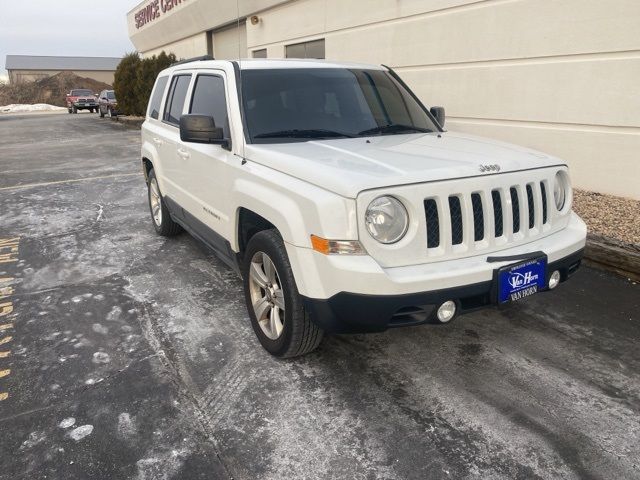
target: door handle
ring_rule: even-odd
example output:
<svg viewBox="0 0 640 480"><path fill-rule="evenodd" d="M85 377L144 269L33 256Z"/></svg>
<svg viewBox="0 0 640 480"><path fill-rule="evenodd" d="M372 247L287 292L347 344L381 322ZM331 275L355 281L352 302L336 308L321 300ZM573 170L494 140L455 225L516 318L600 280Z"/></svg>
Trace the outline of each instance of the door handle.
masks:
<svg viewBox="0 0 640 480"><path fill-rule="evenodd" d="M160 138L154 137L153 140L156 145L158 145L158 146L163 144L163 142Z"/></svg>
<svg viewBox="0 0 640 480"><path fill-rule="evenodd" d="M190 153L187 151L181 148L180 147L177 151L178 156L185 160L189 158L190 158Z"/></svg>

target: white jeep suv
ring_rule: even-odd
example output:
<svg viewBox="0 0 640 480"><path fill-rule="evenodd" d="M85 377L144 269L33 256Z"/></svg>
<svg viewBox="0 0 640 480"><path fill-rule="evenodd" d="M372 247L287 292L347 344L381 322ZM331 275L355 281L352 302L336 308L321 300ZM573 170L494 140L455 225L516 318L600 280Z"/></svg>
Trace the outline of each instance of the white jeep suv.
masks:
<svg viewBox="0 0 640 480"><path fill-rule="evenodd" d="M176 64L158 74L142 129L142 159L153 225L160 235L174 235L184 228L243 276L245 300L254 330L265 349L280 358L300 355L316 349L325 332L370 332L429 322L446 323L459 314L480 307L517 301L542 290L552 289L574 273L580 264L586 236L585 223L571 210L572 196L567 166L559 159L521 147L444 130L444 111L440 106L427 109L391 69L381 66L302 60L260 60L220 61L196 59Z"/></svg>

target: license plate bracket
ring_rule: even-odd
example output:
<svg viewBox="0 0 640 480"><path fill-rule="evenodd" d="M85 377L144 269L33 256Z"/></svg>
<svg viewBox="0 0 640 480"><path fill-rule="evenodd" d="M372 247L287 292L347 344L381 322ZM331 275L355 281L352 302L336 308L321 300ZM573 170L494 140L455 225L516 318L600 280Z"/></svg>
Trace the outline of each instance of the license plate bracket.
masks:
<svg viewBox="0 0 640 480"><path fill-rule="evenodd" d="M500 304L517 301L532 295L546 287L547 256L543 255L538 257L528 259L503 267L498 270L497 278L498 302Z"/></svg>

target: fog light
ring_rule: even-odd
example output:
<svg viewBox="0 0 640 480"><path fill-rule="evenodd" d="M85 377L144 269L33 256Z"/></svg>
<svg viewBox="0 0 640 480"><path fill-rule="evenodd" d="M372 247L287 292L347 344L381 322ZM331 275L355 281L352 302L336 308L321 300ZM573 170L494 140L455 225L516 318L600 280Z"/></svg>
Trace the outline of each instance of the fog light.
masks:
<svg viewBox="0 0 640 480"><path fill-rule="evenodd" d="M455 315L456 311L456 305L454 301L448 300L441 304L437 311L437 316L438 320L442 323L446 323L453 319Z"/></svg>
<svg viewBox="0 0 640 480"><path fill-rule="evenodd" d="M548 288L551 290L557 287L560 282L561 276L560 272L556 269L551 275L549 279Z"/></svg>

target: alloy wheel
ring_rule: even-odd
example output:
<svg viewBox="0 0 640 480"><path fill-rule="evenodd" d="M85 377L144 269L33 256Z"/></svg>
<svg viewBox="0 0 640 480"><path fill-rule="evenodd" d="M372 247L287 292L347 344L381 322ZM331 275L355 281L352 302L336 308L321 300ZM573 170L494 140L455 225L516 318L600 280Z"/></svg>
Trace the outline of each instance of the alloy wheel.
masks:
<svg viewBox="0 0 640 480"><path fill-rule="evenodd" d="M159 228L162 223L162 202L156 178L155 177L151 179L149 187L149 197L152 214L155 223Z"/></svg>
<svg viewBox="0 0 640 480"><path fill-rule="evenodd" d="M285 309L284 292L282 288L282 284L274 263L266 253L258 251L253 255L249 271L249 285L251 301L258 324L265 335L272 340L278 339L284 330Z"/></svg>

